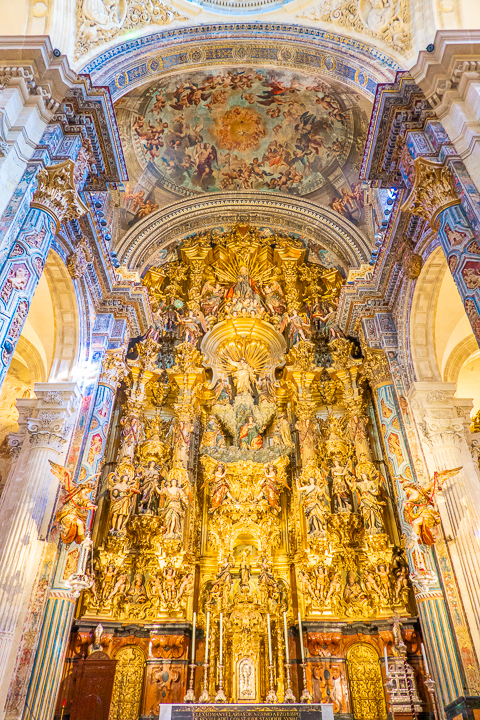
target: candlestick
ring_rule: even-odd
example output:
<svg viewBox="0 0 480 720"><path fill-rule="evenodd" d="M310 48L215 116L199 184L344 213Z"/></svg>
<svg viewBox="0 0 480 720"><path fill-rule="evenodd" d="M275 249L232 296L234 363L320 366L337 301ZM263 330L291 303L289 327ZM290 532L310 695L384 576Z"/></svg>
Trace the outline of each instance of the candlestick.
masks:
<svg viewBox="0 0 480 720"><path fill-rule="evenodd" d="M211 612L207 611L206 624L206 635L205 656L205 664L208 663L209 640L209 631L210 617L210 613Z"/></svg>
<svg viewBox="0 0 480 720"><path fill-rule="evenodd" d="M439 720L439 715L436 694L436 689L435 683L428 673L424 682L431 699L434 711L435 720Z"/></svg>
<svg viewBox="0 0 480 720"><path fill-rule="evenodd" d="M306 672L306 665L303 661L302 665L303 675L303 690L299 701L303 704L311 703L312 697L310 692L307 687Z"/></svg>
<svg viewBox="0 0 480 720"><path fill-rule="evenodd" d="M272 663L270 662L269 668L270 688L268 693L266 697L266 703L277 703L278 701L277 696L274 690L274 676L273 672L274 668ZM267 615L268 628L270 633L269 615Z"/></svg>
<svg viewBox="0 0 480 720"><path fill-rule="evenodd" d="M296 703L296 698L292 691L291 684L290 667L290 663L286 661L285 665L286 669L286 673L287 687L285 694L285 700L284 698L285 703Z"/></svg>
<svg viewBox="0 0 480 720"><path fill-rule="evenodd" d="M193 662L189 665L190 669L190 678L189 687L186 694L184 698L184 703L195 703L196 701L193 687L194 681L194 673L196 665Z"/></svg>
<svg viewBox="0 0 480 720"><path fill-rule="evenodd" d="M221 611L220 616L220 638L219 659L220 661L219 665L223 667L223 614Z"/></svg>
<svg viewBox="0 0 480 720"><path fill-rule="evenodd" d="M385 645L384 648L384 653L385 667L385 671L387 677L389 674L388 658L387 653L387 649Z"/></svg>
<svg viewBox="0 0 480 720"><path fill-rule="evenodd" d="M298 612L299 633L302 663L304 662L305 658L304 654L303 633L301 617L300 612Z"/></svg>
<svg viewBox="0 0 480 720"><path fill-rule="evenodd" d="M426 675L429 675L429 668L426 655L425 648L423 643L421 643L421 649L424 662L425 670Z"/></svg>
<svg viewBox="0 0 480 720"><path fill-rule="evenodd" d="M227 699L223 689L223 665L219 663L219 687L215 699L215 703L226 703Z"/></svg>
<svg viewBox="0 0 480 720"><path fill-rule="evenodd" d="M288 631L287 622L286 611L284 611L283 614L284 627L285 645L285 653L286 661L288 664L289 660L289 656L288 637Z"/></svg>
<svg viewBox="0 0 480 720"><path fill-rule="evenodd" d="M208 668L209 666L208 662L205 662L203 668L204 666L204 685L203 690L200 696L199 701L201 703L210 703L210 698L208 690Z"/></svg>
<svg viewBox="0 0 480 720"><path fill-rule="evenodd" d="M272 655L271 634L270 618L270 614L267 614L267 625L268 637L269 657L269 666L273 666Z"/></svg>
<svg viewBox="0 0 480 720"><path fill-rule="evenodd" d="M196 612L194 612L193 615L192 639L192 644L191 659L193 665L195 662L195 650L196 628Z"/></svg>

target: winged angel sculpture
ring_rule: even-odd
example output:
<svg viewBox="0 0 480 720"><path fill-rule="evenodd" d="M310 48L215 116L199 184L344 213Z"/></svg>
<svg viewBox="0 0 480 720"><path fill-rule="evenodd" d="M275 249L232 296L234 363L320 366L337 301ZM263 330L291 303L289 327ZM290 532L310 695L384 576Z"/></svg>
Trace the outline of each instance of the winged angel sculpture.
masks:
<svg viewBox="0 0 480 720"><path fill-rule="evenodd" d="M80 483L72 483L71 473L64 467L49 459L52 473L57 476L66 495L62 505L55 516L60 528L60 535L62 540L66 545L75 542L79 544L85 540L86 530L86 522L88 511L97 507L89 497L96 486L96 479L100 474L100 472L90 476Z"/></svg>
<svg viewBox="0 0 480 720"><path fill-rule="evenodd" d="M431 547L435 541L432 529L440 523L440 516L435 506L435 497L436 493L442 490L442 483L449 478L457 474L463 468L459 467L457 468L434 473L433 477L427 485L422 486L405 478L402 479L402 486L407 498L404 507L404 515L405 519L412 527L414 534L416 540Z"/></svg>

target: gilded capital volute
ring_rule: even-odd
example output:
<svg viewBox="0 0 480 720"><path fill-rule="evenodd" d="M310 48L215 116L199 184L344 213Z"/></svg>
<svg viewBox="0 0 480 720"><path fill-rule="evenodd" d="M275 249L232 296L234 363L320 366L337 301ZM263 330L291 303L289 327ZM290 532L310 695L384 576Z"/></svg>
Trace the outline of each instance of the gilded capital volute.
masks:
<svg viewBox="0 0 480 720"><path fill-rule="evenodd" d="M449 169L441 164L421 157L417 157L414 164L415 168L415 179L414 184L408 197L401 208L402 211L417 215L427 220L433 230L437 230L436 221L441 212L449 207L459 204L460 200L455 189L453 178Z"/></svg>
<svg viewBox="0 0 480 720"><path fill-rule="evenodd" d="M38 184L31 203L31 207L43 210L53 219L56 225L56 232L58 232L62 223L78 218L89 211L79 196L75 186L75 163L70 159L61 163L40 169L37 175Z"/></svg>
<svg viewBox="0 0 480 720"><path fill-rule="evenodd" d="M364 355L364 359L362 367L362 372L367 378L374 389L386 383L391 383L392 381L390 370L387 358L383 350L373 349L365 345L363 348Z"/></svg>

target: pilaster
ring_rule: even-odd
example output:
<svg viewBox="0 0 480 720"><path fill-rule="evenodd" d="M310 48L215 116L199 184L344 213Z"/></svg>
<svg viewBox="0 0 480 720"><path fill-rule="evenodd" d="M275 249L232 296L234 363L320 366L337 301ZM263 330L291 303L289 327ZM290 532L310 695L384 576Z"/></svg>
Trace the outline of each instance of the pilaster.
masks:
<svg viewBox="0 0 480 720"><path fill-rule="evenodd" d="M4 703L33 583L35 579L37 565L42 552L58 489L58 481L50 470L49 459L62 464L67 451L79 402L80 392L74 383L40 383L35 386L36 400L29 401L31 414L27 421L27 431L18 460L13 470L1 499L0 513L5 520L0 529L0 706Z"/></svg>
<svg viewBox="0 0 480 720"><path fill-rule="evenodd" d="M476 652L480 656L480 548L476 535L479 524L480 480L468 446L466 432L469 433L465 401L454 397L456 387L455 383L432 382L428 383L413 383L409 392L409 398L416 422L421 432L421 440L430 473L459 468L458 474L446 479L438 499L438 507L462 597Z"/></svg>

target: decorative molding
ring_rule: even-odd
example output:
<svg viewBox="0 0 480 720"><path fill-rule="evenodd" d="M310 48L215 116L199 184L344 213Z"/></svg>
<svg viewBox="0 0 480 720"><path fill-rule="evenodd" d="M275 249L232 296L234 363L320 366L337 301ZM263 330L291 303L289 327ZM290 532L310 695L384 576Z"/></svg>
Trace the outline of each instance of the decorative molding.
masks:
<svg viewBox="0 0 480 720"><path fill-rule="evenodd" d="M418 215L426 220L435 231L438 216L445 210L461 202L456 192L452 174L448 168L441 164L422 157L417 157L414 162L415 172L415 179L414 184L408 197L401 207L401 211Z"/></svg>
<svg viewBox="0 0 480 720"><path fill-rule="evenodd" d="M89 211L78 194L74 181L75 163L69 159L61 163L40 169L37 175L38 184L30 207L39 209L47 213L55 221L57 233L62 223L77 219Z"/></svg>

